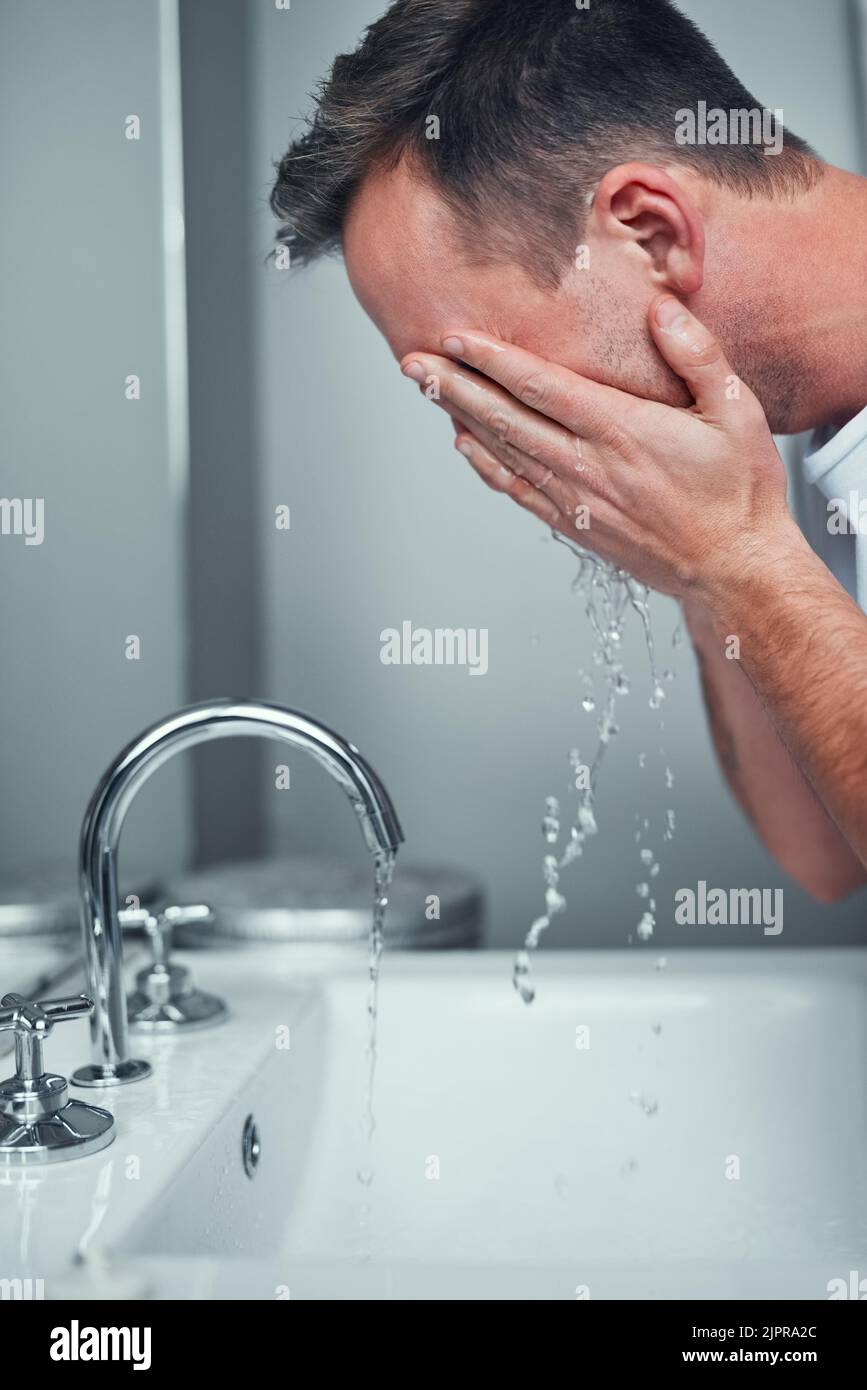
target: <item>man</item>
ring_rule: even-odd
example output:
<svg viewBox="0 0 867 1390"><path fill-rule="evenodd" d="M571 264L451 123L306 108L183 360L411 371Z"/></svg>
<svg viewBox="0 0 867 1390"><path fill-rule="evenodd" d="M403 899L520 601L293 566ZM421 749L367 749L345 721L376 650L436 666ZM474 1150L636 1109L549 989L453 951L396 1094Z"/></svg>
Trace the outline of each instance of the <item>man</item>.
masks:
<svg viewBox="0 0 867 1390"><path fill-rule="evenodd" d="M593 0L587 9L565 0L396 0L354 54L338 58L310 127L282 159L271 202L296 261L341 248L354 290L406 371L454 419L457 446L485 481L552 526L682 603L700 661L715 745L732 788L769 849L786 870L820 900L835 901L867 880L867 617L807 541L786 507L786 474L771 435L825 427L824 446L807 464L843 534L819 533L826 560L854 587L858 480L867 478L867 182L825 164L753 99L699 31L667 0ZM831 494L842 477L848 510ZM867 606L867 555L860 597Z"/></svg>

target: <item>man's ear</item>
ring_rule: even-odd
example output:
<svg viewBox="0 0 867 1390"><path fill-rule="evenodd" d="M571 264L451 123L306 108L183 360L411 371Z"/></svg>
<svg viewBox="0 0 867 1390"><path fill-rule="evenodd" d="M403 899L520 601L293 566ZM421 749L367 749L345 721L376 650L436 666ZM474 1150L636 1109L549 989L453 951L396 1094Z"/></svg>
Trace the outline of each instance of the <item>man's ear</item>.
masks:
<svg viewBox="0 0 867 1390"><path fill-rule="evenodd" d="M647 258L649 275L654 287L681 295L692 295L702 287L704 272L705 238L702 217L686 189L659 166L641 163L618 165L606 173L596 190L590 215L591 224L598 236L631 244Z"/></svg>

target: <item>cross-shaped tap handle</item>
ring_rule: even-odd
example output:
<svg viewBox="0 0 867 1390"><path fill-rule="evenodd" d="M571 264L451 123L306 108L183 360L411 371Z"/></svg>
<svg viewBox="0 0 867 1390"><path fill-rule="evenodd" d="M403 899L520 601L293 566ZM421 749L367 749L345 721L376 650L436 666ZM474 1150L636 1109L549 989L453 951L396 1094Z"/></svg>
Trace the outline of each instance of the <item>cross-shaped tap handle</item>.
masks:
<svg viewBox="0 0 867 1390"><path fill-rule="evenodd" d="M174 927L183 927L213 921L213 910L203 903L187 906L166 906L156 917L146 909L123 909L117 914L122 928L144 928L150 940L155 968L168 969Z"/></svg>
<svg viewBox="0 0 867 1390"><path fill-rule="evenodd" d="M18 1080L33 1081L44 1075L43 1043L57 1023L90 1015L94 1008L93 1000L83 994L51 1000L29 1001L17 994L9 993L0 1000L0 1031L13 1031L15 1035L16 1073Z"/></svg>

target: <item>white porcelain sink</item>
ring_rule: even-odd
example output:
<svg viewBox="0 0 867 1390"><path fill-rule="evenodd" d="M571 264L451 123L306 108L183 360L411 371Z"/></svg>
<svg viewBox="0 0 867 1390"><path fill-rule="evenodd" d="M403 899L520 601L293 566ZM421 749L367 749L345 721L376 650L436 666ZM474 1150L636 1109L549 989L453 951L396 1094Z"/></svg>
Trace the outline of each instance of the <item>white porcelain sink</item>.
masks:
<svg viewBox="0 0 867 1390"><path fill-rule="evenodd" d="M120 1130L111 1150L25 1178L8 1175L0 1222L4 1266L68 1292L63 1273L76 1250L112 1253L132 1293L174 1298L827 1298L828 1281L867 1267L867 951L681 952L660 969L649 952L542 952L536 965L537 1000L526 1008L511 989L511 958L504 953L387 955L383 962L374 1139L368 1150L361 1123L365 1097L366 992L362 954L312 953L289 947L189 957L203 986L229 996L234 1016L224 1027L165 1044L137 1046L157 1062L154 1080L107 1094ZM60 1071L83 1060L84 1031L74 1024L53 1037L49 1064ZM242 1129L253 1115L262 1153L252 1180L242 1166ZM356 1175L372 1169L369 1189Z"/></svg>

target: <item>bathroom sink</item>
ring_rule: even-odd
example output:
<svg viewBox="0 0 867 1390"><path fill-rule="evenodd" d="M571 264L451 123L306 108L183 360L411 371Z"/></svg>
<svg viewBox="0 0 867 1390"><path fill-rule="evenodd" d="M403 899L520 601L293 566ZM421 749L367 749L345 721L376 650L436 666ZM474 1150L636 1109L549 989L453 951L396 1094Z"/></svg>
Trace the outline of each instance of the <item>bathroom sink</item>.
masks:
<svg viewBox="0 0 867 1390"><path fill-rule="evenodd" d="M536 1001L527 1008L511 989L511 956L498 952L425 956L394 953L383 958L373 1140L363 1132L366 1076L366 987L364 954L265 947L256 952L215 951L195 962L202 984L229 997L233 1016L222 1027L184 1039L135 1046L155 1063L153 1079L106 1095L119 1130L112 1149L34 1176L6 1176L19 1198L0 1205L0 1240L4 1261L67 1292L71 1258L82 1250L92 1271L109 1254L135 1296L174 1298L574 1299L579 1298L827 1298L828 1282L867 1268L867 951L680 952L661 962L652 952L542 952L535 965ZM58 1071L81 1060L84 1030L67 1027L49 1061Z"/></svg>

